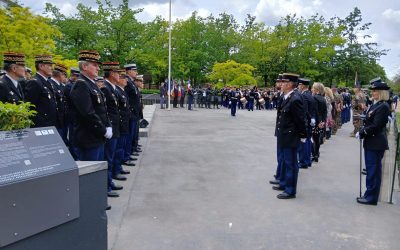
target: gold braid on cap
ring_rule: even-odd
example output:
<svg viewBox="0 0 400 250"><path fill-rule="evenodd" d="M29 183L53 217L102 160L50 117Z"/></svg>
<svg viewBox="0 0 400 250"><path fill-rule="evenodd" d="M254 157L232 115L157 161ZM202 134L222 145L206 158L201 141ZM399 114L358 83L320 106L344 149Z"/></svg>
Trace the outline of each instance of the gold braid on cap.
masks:
<svg viewBox="0 0 400 250"><path fill-rule="evenodd" d="M103 70L109 70L118 71L120 69L120 65L119 62L104 62L102 63L103 67Z"/></svg>
<svg viewBox="0 0 400 250"><path fill-rule="evenodd" d="M54 70L56 70L60 71L64 73L67 73L68 69L68 67L62 64L57 64L54 66Z"/></svg>
<svg viewBox="0 0 400 250"><path fill-rule="evenodd" d="M14 64L25 65L25 55L20 53L10 52L5 52L3 53L4 57L4 62L12 63Z"/></svg>

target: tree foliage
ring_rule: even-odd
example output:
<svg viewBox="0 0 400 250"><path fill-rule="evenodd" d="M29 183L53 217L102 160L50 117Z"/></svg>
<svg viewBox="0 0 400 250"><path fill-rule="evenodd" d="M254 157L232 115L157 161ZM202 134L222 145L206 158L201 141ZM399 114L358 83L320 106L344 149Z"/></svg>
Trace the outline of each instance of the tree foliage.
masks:
<svg viewBox="0 0 400 250"><path fill-rule="evenodd" d="M60 31L55 27L49 24L49 19L32 13L28 8L15 7L11 7L6 9L0 8L0 51L10 51L24 53L26 56L27 65L33 65L35 55L47 53L53 53L56 49L56 44L54 40L61 37ZM1 64L3 61L1 52L0 58Z"/></svg>
<svg viewBox="0 0 400 250"><path fill-rule="evenodd" d="M353 85L356 73L362 84L367 84L369 80L377 76L386 77L385 71L379 64L379 59L388 52L379 48L376 43L367 42L369 29L372 24L363 22L361 12L357 7L352 12L344 18L336 17L329 19L317 14L308 18L289 15L283 17L274 28L256 20L255 16L247 15L244 24L240 25L234 17L226 13L201 18L196 11L188 18L175 21L172 28L172 77L179 80L190 80L195 85L202 85L209 79L215 80L215 65L219 67L219 63L231 64L235 62L253 67L252 73L247 77L229 79L224 77L216 77L224 80L226 85L237 79L247 84L255 78L259 86L271 86L279 73L286 72L298 73L313 80L336 85L342 84ZM55 5L46 4L46 18L33 15L25 8L0 10L0 32L5 33L0 36L0 50L17 50L28 54L28 60L32 61L32 55L41 52L52 52L70 66L76 62L64 60L75 60L80 49L95 49L99 51L103 60L118 61L122 64L136 62L140 73L151 75L154 82L159 83L168 76L168 37L169 25L166 20L158 16L154 20L144 23L138 21L136 17L143 9L130 9L128 0L124 0L118 5L113 5L111 0L96 0L96 6L91 7L83 3L78 3L76 15L65 16Z"/></svg>
<svg viewBox="0 0 400 250"><path fill-rule="evenodd" d="M252 76L255 69L254 67L248 64L241 64L236 62L232 60L228 60L227 62L214 64L213 69L209 77L213 82L223 82L224 86L228 85L231 86L254 85L257 83L253 76Z"/></svg>

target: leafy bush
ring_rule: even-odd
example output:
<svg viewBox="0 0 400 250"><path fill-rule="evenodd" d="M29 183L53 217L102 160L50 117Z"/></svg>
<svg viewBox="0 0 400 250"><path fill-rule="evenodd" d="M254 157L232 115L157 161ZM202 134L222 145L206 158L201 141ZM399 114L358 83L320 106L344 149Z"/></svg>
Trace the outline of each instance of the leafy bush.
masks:
<svg viewBox="0 0 400 250"><path fill-rule="evenodd" d="M6 131L13 130L22 129L30 127L33 123L31 119L36 113L36 111L30 109L33 105L29 102L17 104L6 103L0 102L0 131Z"/></svg>
<svg viewBox="0 0 400 250"><path fill-rule="evenodd" d="M141 92L143 94L158 94L160 93L159 89L142 89Z"/></svg>

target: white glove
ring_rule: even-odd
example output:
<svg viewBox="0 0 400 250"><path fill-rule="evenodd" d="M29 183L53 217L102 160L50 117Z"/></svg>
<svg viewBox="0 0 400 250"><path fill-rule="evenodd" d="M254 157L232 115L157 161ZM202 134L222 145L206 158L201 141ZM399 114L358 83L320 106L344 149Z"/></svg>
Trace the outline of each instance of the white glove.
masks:
<svg viewBox="0 0 400 250"><path fill-rule="evenodd" d="M106 130L106 134L104 136L106 137L104 138L111 139L113 134L112 131L112 127L107 127Z"/></svg>
<svg viewBox="0 0 400 250"><path fill-rule="evenodd" d="M360 136L358 131L355 136L357 139L360 139Z"/></svg>
<svg viewBox="0 0 400 250"><path fill-rule="evenodd" d="M392 123L393 119L394 120L390 114L388 117L388 122Z"/></svg>
<svg viewBox="0 0 400 250"><path fill-rule="evenodd" d="M231 101L229 101L229 105L231 105Z"/></svg>
<svg viewBox="0 0 400 250"><path fill-rule="evenodd" d="M307 142L306 141L306 138L302 138L299 140L303 143Z"/></svg>
<svg viewBox="0 0 400 250"><path fill-rule="evenodd" d="M314 118L311 118L310 126L311 125L313 127L315 127L316 121Z"/></svg>

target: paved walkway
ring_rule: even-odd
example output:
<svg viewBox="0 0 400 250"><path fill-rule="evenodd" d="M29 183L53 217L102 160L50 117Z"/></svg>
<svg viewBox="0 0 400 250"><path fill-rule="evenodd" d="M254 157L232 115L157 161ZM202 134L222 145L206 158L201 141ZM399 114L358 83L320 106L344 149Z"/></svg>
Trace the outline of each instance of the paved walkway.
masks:
<svg viewBox="0 0 400 250"><path fill-rule="evenodd" d="M109 200L113 208L108 214L109 232L109 249L117 250L134 249L158 250L163 249L179 250L212 249L236 249L240 250L263 249L400 249L400 206L381 203L377 206L363 206L355 202L358 192L359 146L357 140L349 137L350 124L346 125L333 138L322 145L320 162L310 169L302 170L299 175L297 199L279 200L275 197L279 192L272 190L267 181L273 176L276 166L276 141L274 134L275 111L238 111L237 117L231 117L227 109L188 111L184 109L176 109L169 111L157 109L148 138L142 140L144 151L139 161L141 166L130 168L133 172L124 186L120 198Z"/></svg>

